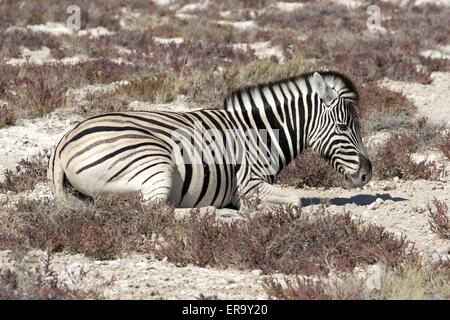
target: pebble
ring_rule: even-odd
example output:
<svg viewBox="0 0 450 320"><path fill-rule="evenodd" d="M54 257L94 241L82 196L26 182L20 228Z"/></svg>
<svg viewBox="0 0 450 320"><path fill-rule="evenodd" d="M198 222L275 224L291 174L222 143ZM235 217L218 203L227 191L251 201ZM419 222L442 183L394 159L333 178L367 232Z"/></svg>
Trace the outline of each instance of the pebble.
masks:
<svg viewBox="0 0 450 320"><path fill-rule="evenodd" d="M238 287L238 284L230 284L232 285L228 285L227 284L226 289L230 290L228 289L233 289Z"/></svg>
<svg viewBox="0 0 450 320"><path fill-rule="evenodd" d="M384 191L395 190L397 186L393 183L388 183L384 185L382 189Z"/></svg>
<svg viewBox="0 0 450 320"><path fill-rule="evenodd" d="M450 244L446 244L441 246L437 248L436 247L436 252L442 255L446 255L450 254Z"/></svg>
<svg viewBox="0 0 450 320"><path fill-rule="evenodd" d="M108 264L113 267L119 267L120 265L120 261L116 260L112 261L109 261Z"/></svg>
<svg viewBox="0 0 450 320"><path fill-rule="evenodd" d="M369 265L367 269L367 274L366 285L368 290L370 291L375 290L379 290L381 287L381 280L382 268L378 265Z"/></svg>
<svg viewBox="0 0 450 320"><path fill-rule="evenodd" d="M379 208L384 201L382 200L384 199L379 198L378 197L375 201L370 204L368 208L371 210L375 210Z"/></svg>
<svg viewBox="0 0 450 320"><path fill-rule="evenodd" d="M85 271L83 265L78 263L74 263L66 267L66 270L73 280L77 281L81 281L83 277Z"/></svg>
<svg viewBox="0 0 450 320"><path fill-rule="evenodd" d="M394 233L396 237L401 238L403 235L403 233L398 231Z"/></svg>
<svg viewBox="0 0 450 320"><path fill-rule="evenodd" d="M436 263L440 261L441 259L441 255L437 253L434 253L431 255L431 259L433 263Z"/></svg>
<svg viewBox="0 0 450 320"><path fill-rule="evenodd" d="M263 275L263 271L259 269L254 269L256 270L252 270L251 273L256 276L261 276Z"/></svg>
<svg viewBox="0 0 450 320"><path fill-rule="evenodd" d="M139 268L143 268L147 267L147 263L142 261L140 262L138 262L134 265Z"/></svg>

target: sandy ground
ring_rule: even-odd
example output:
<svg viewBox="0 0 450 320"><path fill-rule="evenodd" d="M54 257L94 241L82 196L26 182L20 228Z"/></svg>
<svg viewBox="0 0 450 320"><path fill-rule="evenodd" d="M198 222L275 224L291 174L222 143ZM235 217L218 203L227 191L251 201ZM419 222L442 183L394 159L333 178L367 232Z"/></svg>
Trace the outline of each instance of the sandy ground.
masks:
<svg viewBox="0 0 450 320"><path fill-rule="evenodd" d="M427 116L432 123L444 123L448 129L450 126L450 104L445 93L450 92L450 73L435 72L431 74L432 83L428 85L424 84L403 82L399 81L386 80L382 83L392 90L400 92L409 98L417 106L418 110L417 117Z"/></svg>
<svg viewBox="0 0 450 320"><path fill-rule="evenodd" d="M267 299L266 294L262 286L264 276L259 269L251 272L246 272L230 269L223 270L211 268L205 268L189 265L185 267L179 267L165 261L159 261L142 254L136 254L120 259L108 261L94 261L81 255L56 254L52 258L52 267L58 274L60 279L73 288L90 289L99 292L107 299L197 299L202 295L206 297L216 297L222 299ZM46 257L45 253L41 251L31 251L23 260L30 268L41 265ZM3 250L0 254L0 263L5 267L18 268L18 262L14 260L9 252Z"/></svg>

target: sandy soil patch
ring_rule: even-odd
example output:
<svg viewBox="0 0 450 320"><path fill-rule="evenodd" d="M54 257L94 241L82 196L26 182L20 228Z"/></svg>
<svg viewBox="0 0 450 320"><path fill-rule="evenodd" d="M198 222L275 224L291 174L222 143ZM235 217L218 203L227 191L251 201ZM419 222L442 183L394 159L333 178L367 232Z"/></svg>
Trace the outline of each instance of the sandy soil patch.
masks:
<svg viewBox="0 0 450 320"><path fill-rule="evenodd" d="M432 84L427 84L411 83L399 81L385 80L380 84L392 90L401 92L411 99L418 108L417 117L427 116L432 123L443 123L450 129L450 104L449 104L445 93L450 92L450 73L440 72L431 73Z"/></svg>

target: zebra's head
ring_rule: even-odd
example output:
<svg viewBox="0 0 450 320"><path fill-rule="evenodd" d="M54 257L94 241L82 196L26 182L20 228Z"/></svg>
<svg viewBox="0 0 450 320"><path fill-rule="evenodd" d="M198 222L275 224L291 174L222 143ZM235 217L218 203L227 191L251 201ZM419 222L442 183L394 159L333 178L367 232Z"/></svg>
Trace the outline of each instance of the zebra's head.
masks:
<svg viewBox="0 0 450 320"><path fill-rule="evenodd" d="M320 153L322 157L326 160L340 173L344 176L345 184L349 187L359 187L368 183L372 176L372 166L362 141L360 128L357 116L354 108L358 101L358 95L353 85L346 77L336 73L330 72L315 72L310 78L310 83L314 100L317 110L313 114L314 127L310 133L308 141L311 148Z"/></svg>

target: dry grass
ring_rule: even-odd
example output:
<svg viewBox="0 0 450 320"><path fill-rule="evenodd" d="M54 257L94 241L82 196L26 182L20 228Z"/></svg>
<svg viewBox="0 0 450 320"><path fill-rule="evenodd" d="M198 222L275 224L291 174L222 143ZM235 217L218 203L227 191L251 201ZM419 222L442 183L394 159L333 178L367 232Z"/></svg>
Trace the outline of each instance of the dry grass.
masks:
<svg viewBox="0 0 450 320"><path fill-rule="evenodd" d="M317 279L303 278L298 277L294 280L285 279L285 280L281 282L272 277L265 280L264 285L266 292L270 299L293 300L360 300L364 298L364 281L350 277L348 277L341 282Z"/></svg>
<svg viewBox="0 0 450 320"><path fill-rule="evenodd" d="M421 51L449 41L449 29L440 27L438 21L450 13L447 7L438 7L431 5L417 7L409 6L400 7L378 1L383 16L392 18L382 21L382 25L388 32L370 32L366 26L367 16L366 10L367 6L349 9L335 3L313 2L307 3L304 8L290 13L266 11L257 18L259 24L273 29L292 30L297 34L308 35L307 39L294 41L290 38L279 37L282 47L291 46L291 52L306 59L314 59L315 66L319 67L334 68L339 65L340 70L359 82L365 83L383 79L385 77L396 80L410 81L428 83L430 72L438 70L449 70L449 64L435 59L424 59L421 55ZM415 68L420 64L424 65L422 69Z"/></svg>
<svg viewBox="0 0 450 320"><path fill-rule="evenodd" d="M9 107L5 106L0 106L0 128L14 124L14 112Z"/></svg>
<svg viewBox="0 0 450 320"><path fill-rule="evenodd" d="M154 76L131 80L125 85L120 86L116 92L119 94L124 95L131 100L136 100L154 103L164 103L171 102L175 97L177 82L175 79L165 77L161 75L156 75Z"/></svg>
<svg viewBox="0 0 450 320"><path fill-rule="evenodd" d="M450 160L450 131L442 140L438 145L438 149L443 153L446 158Z"/></svg>
<svg viewBox="0 0 450 320"><path fill-rule="evenodd" d="M111 259L131 250L140 251L151 243L151 235L168 224L165 219L171 221L171 208L162 205L142 207L137 197L123 197L97 200L93 204L80 206L73 208L65 207L44 201L32 200L23 200L18 202L17 208L4 211L2 218L2 233L8 237L7 242L0 247L10 246L15 243L20 243L19 249L39 248L53 252L58 252L65 250L74 253L82 253L97 259Z"/></svg>
<svg viewBox="0 0 450 320"><path fill-rule="evenodd" d="M0 192L6 193L8 191L16 192L21 192L33 189L38 182L46 181L47 173L47 162L48 154L46 150L28 160L21 159L16 166L15 171L8 169L3 172L4 177L3 181L0 181Z"/></svg>
<svg viewBox="0 0 450 320"><path fill-rule="evenodd" d="M279 183L288 185L300 188L305 186L312 187L331 187L340 185L341 180L335 170L324 160L317 154L310 150L308 150L296 159L283 170L277 178Z"/></svg>
<svg viewBox="0 0 450 320"><path fill-rule="evenodd" d="M294 58L281 63L268 59L251 61L249 64L237 66L230 72L232 76L232 87L229 89L234 89L255 84L271 82L277 81L298 75L305 72L309 71L310 65L302 59Z"/></svg>
<svg viewBox="0 0 450 320"><path fill-rule="evenodd" d="M61 41L58 37L51 35L43 33L31 33L25 30L17 30L13 32L0 32L0 41L2 45L0 49L0 57L11 58L19 58L21 55L21 50L23 46L30 50L38 50L44 47L49 48L52 56L58 56L60 51L61 45Z"/></svg>
<svg viewBox="0 0 450 320"><path fill-rule="evenodd" d="M431 161L427 161L415 162L412 157L412 153L416 151L418 146L418 140L416 135L411 133L397 133L392 135L380 149L377 154L374 164L374 174L380 179L387 179L397 177L410 180L422 179L429 180L438 180L444 173L443 169L439 169L435 163Z"/></svg>
<svg viewBox="0 0 450 320"><path fill-rule="evenodd" d="M54 77L48 69L42 66L37 66L29 65L19 71L18 68L3 67L0 72L5 76L2 80L4 86L3 93L3 98L9 105L14 106L13 118L35 117L44 115L52 111L58 107L63 106L65 101L64 88L59 77Z"/></svg>
<svg viewBox="0 0 450 320"><path fill-rule="evenodd" d="M448 212L448 206L442 201L440 201L435 198L432 203L435 208L434 210L430 205L427 206L430 226L431 230L442 238L450 240L450 218Z"/></svg>
<svg viewBox="0 0 450 320"><path fill-rule="evenodd" d="M447 300L450 298L449 271L449 260L442 260L429 267L416 263L407 263L394 269L385 266L381 266L381 271L375 280L378 284L374 286L368 286L367 280L364 280L355 274L349 274L341 275L337 280L323 279L312 279L296 278L295 280L285 279L281 281L273 277L268 278L265 282L264 287L269 297L273 299L302 300L359 300L363 299L368 300L407 300L442 299Z"/></svg>
<svg viewBox="0 0 450 320"><path fill-rule="evenodd" d="M189 228L183 236L178 235L169 239L162 245L158 255L169 259L179 265L183 265L193 262L200 265L223 266L221 267L233 266L245 269L260 269L267 273L280 272L287 274L326 274L333 268L342 271L350 271L357 265L364 265L383 260L393 266L414 257L405 253L407 242L403 239L398 240L381 228L373 226L363 227L360 223L352 221L349 215L332 216L325 214L312 221L304 215L296 213L292 208L280 207L271 212L262 212L253 217L248 217L242 221L221 225L212 214L199 218L191 217L188 223Z"/></svg>
<svg viewBox="0 0 450 320"><path fill-rule="evenodd" d="M408 264L395 271L386 269L381 274L381 289L372 293L370 297L372 299L414 300L435 299L443 299L448 300L450 297L450 288L448 274L448 263L444 262L439 262L430 268L424 266L415 264Z"/></svg>
<svg viewBox="0 0 450 320"><path fill-rule="evenodd" d="M223 96L232 89L246 85L276 80L314 69L338 68L359 83L363 83L360 113L363 123L367 117L378 121L367 121L368 132L405 124L414 110L401 95L377 87L373 81L386 78L427 82L429 72L449 70L448 62L420 56L420 51L448 42L448 29L437 22L445 17L449 9L432 6L410 7L401 8L381 2L383 13L392 18L383 22L384 27L394 31L383 34L373 34L367 31L365 8L349 9L336 4L307 2L304 9L288 13L271 9L256 13L255 8L269 8L273 1L263 1L211 3L208 8L196 10L197 20L185 21L175 17L175 10L168 7L161 8L155 4L124 0L106 4L100 1L82 1L78 3L82 11L82 29L102 26L116 33L91 39L87 36L57 36L36 32L22 31L2 33L0 57L20 57L20 45L31 49L50 48L53 59L81 55L98 59L71 66L45 66L45 82L38 72L27 67L14 68L2 64L0 73L5 89L5 99L13 105L21 105L26 112L10 117L11 111L0 117L0 125L12 123L15 118L43 115L64 104L64 95L68 89L94 83L105 83L127 79L136 79L114 96L128 104L134 96L147 101L169 102L179 95L184 95L188 100L209 108L219 107ZM41 5L29 4L23 5L20 10L14 1L2 2L1 7L7 18L0 28L5 29L11 25L23 26L61 20L60 14L71 2L46 0ZM229 45L233 43L248 43L271 40L273 45L280 45L288 61L278 64L274 61L256 59L253 50L238 50ZM213 20L223 20L217 12L230 9L231 19L244 20L255 19L262 28L244 30L214 23ZM140 13L128 19L145 22L141 28L120 28L120 20L127 15L122 11L123 5L132 13ZM162 44L154 41L154 37L184 37L183 44ZM128 61L133 65L113 63L112 58ZM97 110L119 110L121 106L114 105ZM19 93L31 90L38 92L34 97ZM298 33L309 36L306 40L298 39ZM418 64L424 65L425 71L415 70ZM417 32L418 25L422 31Z"/></svg>
<svg viewBox="0 0 450 320"><path fill-rule="evenodd" d="M1 122L11 121L22 118L29 118L41 116L50 112L57 108L64 107L66 103L66 93L69 88L76 88L84 85L98 83L108 83L119 80L126 74L130 73L135 68L127 64L117 63L104 59L98 59L89 61L81 62L75 65L63 65L59 64L45 65L37 65L27 64L19 66L12 66L0 64L0 74L2 78L0 81L1 99L5 101L10 105L15 107L11 111L7 113L7 119Z"/></svg>
<svg viewBox="0 0 450 320"><path fill-rule="evenodd" d="M15 268L10 268L2 267L0 270L0 300L69 300L92 299L97 299L102 298L100 294L94 290L87 290L75 289L71 287L65 282L60 280L57 273L51 268L51 256L47 254L47 258L41 263L39 267L35 268L23 261L17 264Z"/></svg>
<svg viewBox="0 0 450 320"><path fill-rule="evenodd" d="M373 133L378 132L381 130L391 130L409 126L416 111L415 105L402 94L377 85L377 84L370 83L360 88L360 102L356 109L360 120L363 131L367 133Z"/></svg>
<svg viewBox="0 0 450 320"><path fill-rule="evenodd" d="M341 271L351 271L355 266L372 264L382 261L393 267L417 257L414 252L406 253L408 242L403 239L397 239L381 227L363 226L361 222L353 221L349 214L333 215L320 211L314 219L291 207L278 207L270 211L263 211L254 216L246 213L242 219L228 223L220 220L212 213L202 215L194 209L190 216L176 219L172 207L160 204L142 205L137 197L116 197L97 201L89 205L66 207L46 201L19 200L16 208L4 208L1 217L0 230L4 237L0 239L0 249L17 249L36 248L58 252L63 250L74 253L81 253L100 259L110 259L131 251L152 252L158 258L165 258L179 265L193 264L201 266L232 267L249 270L260 269L266 273L281 272L288 274L327 274L331 268Z"/></svg>

